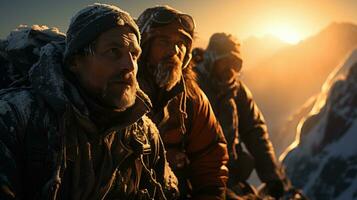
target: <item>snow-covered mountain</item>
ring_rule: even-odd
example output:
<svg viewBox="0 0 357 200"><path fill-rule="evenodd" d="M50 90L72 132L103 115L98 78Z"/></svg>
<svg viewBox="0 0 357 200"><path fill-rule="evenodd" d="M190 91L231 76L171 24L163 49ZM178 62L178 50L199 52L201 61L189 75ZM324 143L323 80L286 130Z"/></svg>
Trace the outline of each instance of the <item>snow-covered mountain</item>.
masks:
<svg viewBox="0 0 357 200"><path fill-rule="evenodd" d="M262 111L268 124L270 135L276 151L279 155L294 138L294 135L289 135L281 129L291 115L297 111L309 98L319 93L322 86L329 74L339 65L346 55L357 47L357 24L345 23L340 23L332 23L314 35L309 37L297 44L286 47L281 49L268 59L261 62L259 66L248 68L243 67L242 76L243 80L251 90L258 105Z"/></svg>
<svg viewBox="0 0 357 200"><path fill-rule="evenodd" d="M338 200L346 200L357 199L357 50L354 50L344 64L337 68L329 75L308 116L300 122L297 139L282 156L288 176L296 187L301 188L310 199L327 200L331 199Z"/></svg>

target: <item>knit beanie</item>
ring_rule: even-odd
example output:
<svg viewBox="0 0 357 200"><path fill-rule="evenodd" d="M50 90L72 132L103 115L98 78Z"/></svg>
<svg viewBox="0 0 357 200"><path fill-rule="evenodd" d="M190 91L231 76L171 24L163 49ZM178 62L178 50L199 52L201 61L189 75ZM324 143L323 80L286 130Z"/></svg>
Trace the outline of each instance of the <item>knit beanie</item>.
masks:
<svg viewBox="0 0 357 200"><path fill-rule="evenodd" d="M72 18L67 32L66 45L64 56L64 60L67 60L77 52L93 41L102 33L110 29L115 27L119 27L127 25L131 28L136 35L140 44L140 32L138 27L132 17L126 12L119 8L115 6L103 4L96 3L88 6L81 10Z"/></svg>

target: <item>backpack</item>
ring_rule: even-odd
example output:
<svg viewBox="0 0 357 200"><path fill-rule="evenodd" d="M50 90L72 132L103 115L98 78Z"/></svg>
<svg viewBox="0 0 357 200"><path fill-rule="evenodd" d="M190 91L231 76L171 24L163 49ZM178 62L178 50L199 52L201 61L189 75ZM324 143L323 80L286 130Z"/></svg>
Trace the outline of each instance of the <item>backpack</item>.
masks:
<svg viewBox="0 0 357 200"><path fill-rule="evenodd" d="M20 85L28 85L28 72L32 65L38 61L40 54L41 48L49 43L54 42L65 42L65 34L61 33L57 28L49 28L46 26L33 25L31 28L25 25L21 25L10 33L5 40L0 40L0 89L2 89Z"/></svg>

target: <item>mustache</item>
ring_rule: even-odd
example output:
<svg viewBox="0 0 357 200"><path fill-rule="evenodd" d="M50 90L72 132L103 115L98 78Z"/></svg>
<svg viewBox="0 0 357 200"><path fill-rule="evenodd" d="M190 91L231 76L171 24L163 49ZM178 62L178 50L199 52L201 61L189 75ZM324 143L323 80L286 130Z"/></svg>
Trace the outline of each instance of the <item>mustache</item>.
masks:
<svg viewBox="0 0 357 200"><path fill-rule="evenodd" d="M173 64L182 65L182 61L176 56L175 55L173 56L167 56L163 58L160 62L160 64L164 65L167 64Z"/></svg>
<svg viewBox="0 0 357 200"><path fill-rule="evenodd" d="M110 78L108 82L111 83L119 83L131 85L134 85L136 81L136 77L134 73L132 72L123 72L121 73L116 75L111 78Z"/></svg>

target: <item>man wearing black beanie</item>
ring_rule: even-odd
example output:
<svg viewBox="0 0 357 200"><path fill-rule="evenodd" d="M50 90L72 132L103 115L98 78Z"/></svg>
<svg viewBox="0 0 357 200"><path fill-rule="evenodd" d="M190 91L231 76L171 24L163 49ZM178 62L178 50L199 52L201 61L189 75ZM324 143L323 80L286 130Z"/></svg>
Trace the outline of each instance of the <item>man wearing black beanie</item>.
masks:
<svg viewBox="0 0 357 200"><path fill-rule="evenodd" d="M129 14L114 6L102 4L94 4L83 9L72 18L65 41L52 42L42 48L39 61L32 67L29 73L30 87L13 88L0 92L0 199L94 199L175 199L177 195L177 180L168 166L162 142L156 127L146 115L149 111L151 106L150 100L140 89L136 80L137 60L141 53L140 42L140 34L137 26Z"/></svg>

